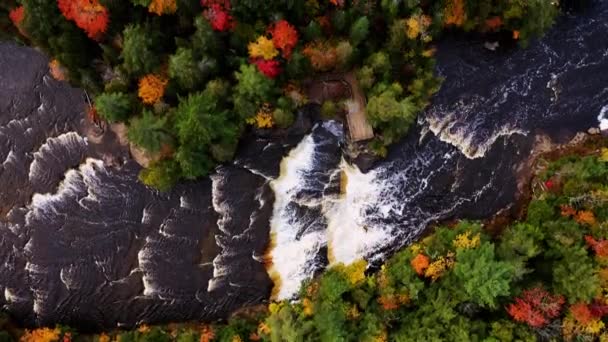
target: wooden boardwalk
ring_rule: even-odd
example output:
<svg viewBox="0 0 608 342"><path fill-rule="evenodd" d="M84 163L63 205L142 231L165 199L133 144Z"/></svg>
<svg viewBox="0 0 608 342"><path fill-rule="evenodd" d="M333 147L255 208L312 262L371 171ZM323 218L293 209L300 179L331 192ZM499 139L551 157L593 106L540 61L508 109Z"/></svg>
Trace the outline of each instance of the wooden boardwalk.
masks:
<svg viewBox="0 0 608 342"><path fill-rule="evenodd" d="M348 106L347 120L351 141L355 142L372 139L374 135L373 129L367 120L365 109L366 107L366 98L358 84L357 80L353 72L350 72L344 75L344 79L350 86L352 93L351 103Z"/></svg>
<svg viewBox="0 0 608 342"><path fill-rule="evenodd" d="M329 73L308 81L307 91L307 95L310 101L321 104L325 101L330 100L335 101L346 100L347 108L346 119L350 136L350 140L354 142L368 140L374 137L373 129L367 120L365 111L366 105L366 100L364 94L358 85L357 79L352 71L347 73Z"/></svg>

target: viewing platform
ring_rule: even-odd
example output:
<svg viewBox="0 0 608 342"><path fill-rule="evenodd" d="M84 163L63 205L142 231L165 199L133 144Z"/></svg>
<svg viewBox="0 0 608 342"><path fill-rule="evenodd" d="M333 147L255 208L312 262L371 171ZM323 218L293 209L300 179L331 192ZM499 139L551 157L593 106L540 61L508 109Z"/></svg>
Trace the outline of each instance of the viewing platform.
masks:
<svg viewBox="0 0 608 342"><path fill-rule="evenodd" d="M326 74L314 80L312 80L307 88L307 94L310 101L321 105L327 100L337 101L345 100L346 114L346 119L350 140L356 142L368 140L374 137L373 129L367 119L365 110L366 106L366 98L359 86L356 77L353 72L346 73L334 73Z"/></svg>

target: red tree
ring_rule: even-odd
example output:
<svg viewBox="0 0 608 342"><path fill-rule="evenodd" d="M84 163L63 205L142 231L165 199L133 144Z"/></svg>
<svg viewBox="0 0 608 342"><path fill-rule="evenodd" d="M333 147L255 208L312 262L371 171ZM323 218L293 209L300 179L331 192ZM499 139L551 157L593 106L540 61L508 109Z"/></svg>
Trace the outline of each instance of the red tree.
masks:
<svg viewBox="0 0 608 342"><path fill-rule="evenodd" d="M275 47L281 50L284 58L289 58L292 52L298 41L298 33L294 26L285 20L281 20L276 23L270 26L269 33L271 34L273 43Z"/></svg>
<svg viewBox="0 0 608 342"><path fill-rule="evenodd" d="M205 9L203 13L204 17L209 21L213 29L217 31L226 31L232 29L235 25L234 18L229 14L231 9L231 4L229 0L201 0L201 4Z"/></svg>
<svg viewBox="0 0 608 342"><path fill-rule="evenodd" d="M584 303L576 303L576 304L570 306L570 311L575 319L577 321L581 324L585 325L590 322L594 319L594 316L592 312L588 306Z"/></svg>
<svg viewBox="0 0 608 342"><path fill-rule="evenodd" d="M608 257L608 240L603 239L598 241L599 240L595 240L592 236L587 235L586 237L585 235L585 240L588 246L595 252L596 256L600 258L604 258Z"/></svg>
<svg viewBox="0 0 608 342"><path fill-rule="evenodd" d="M280 63L275 60L271 60L257 59L252 62L257 66L257 67L259 71L267 77L273 79L277 77L280 73L281 72Z"/></svg>
<svg viewBox="0 0 608 342"><path fill-rule="evenodd" d="M22 23L24 19L25 15L25 10L24 6L19 6L19 7L12 9L9 13L9 17L11 20L13 24L19 31L23 36L27 36L26 32L23 30Z"/></svg>
<svg viewBox="0 0 608 342"><path fill-rule="evenodd" d="M554 296L540 287L535 288L523 291L521 298L516 298L514 302L507 307L507 311L512 318L519 322L524 322L531 326L536 328L544 326L551 320L559 316L562 307L565 301L563 296Z"/></svg>
<svg viewBox="0 0 608 342"><path fill-rule="evenodd" d="M84 30L87 34L89 38L97 40L101 38L102 34L106 32L109 20L109 14L106 8L100 4L98 0L57 0L58 6L61 12L66 19L74 21L78 27Z"/></svg>

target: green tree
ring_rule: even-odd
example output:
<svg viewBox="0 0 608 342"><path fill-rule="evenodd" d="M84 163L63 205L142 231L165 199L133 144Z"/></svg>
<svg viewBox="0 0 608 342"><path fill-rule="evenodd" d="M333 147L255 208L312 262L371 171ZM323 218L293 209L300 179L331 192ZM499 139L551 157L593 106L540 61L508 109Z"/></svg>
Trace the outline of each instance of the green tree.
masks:
<svg viewBox="0 0 608 342"><path fill-rule="evenodd" d="M521 224L517 224L505 230L500 237L500 244L498 248L498 255L504 260L515 260L520 259L525 262L532 258L541 254L544 248L543 242L545 237L543 231L537 226L523 223Z"/></svg>
<svg viewBox="0 0 608 342"><path fill-rule="evenodd" d="M592 260L585 249L581 247L572 247L565 252L562 259L555 263L553 270L553 285L556 292L565 296L570 303L583 302L589 302L597 295L600 288L597 273Z"/></svg>
<svg viewBox="0 0 608 342"><path fill-rule="evenodd" d="M412 102L410 98L399 99L403 92L401 85L394 83L389 86L382 85L378 87L377 94L369 97L366 109L368 118L373 127L381 129L383 142L387 145L391 144L395 142L409 131L410 126L415 122L419 109Z"/></svg>
<svg viewBox="0 0 608 342"><path fill-rule="evenodd" d="M351 27L350 34L350 39L352 46L356 47L361 43L368 37L369 33L370 24L369 20L366 16L362 16L355 21Z"/></svg>
<svg viewBox="0 0 608 342"><path fill-rule="evenodd" d="M191 40L193 49L196 54L201 55L206 55L215 56L221 52L221 42L212 28L208 20L201 16L197 16L194 21L195 26L196 30Z"/></svg>
<svg viewBox="0 0 608 342"><path fill-rule="evenodd" d="M498 306L498 299L502 296L508 296L510 292L510 284L514 280L515 272L515 268L512 263L496 260L494 244L490 243L482 243L480 247L471 249L460 249L457 253L454 274L472 302L476 303L482 306L494 309Z"/></svg>
<svg viewBox="0 0 608 342"><path fill-rule="evenodd" d="M263 103L270 102L273 97L275 90L275 82L261 74L254 65L242 64L240 67L240 71L235 74L237 80L237 84L234 88L233 99L235 111L242 119L254 116Z"/></svg>
<svg viewBox="0 0 608 342"><path fill-rule="evenodd" d="M95 102L95 107L100 115L106 120L112 122L117 122L126 121L132 113L133 107L133 102L131 96L124 93L113 92L115 93L103 93L96 97Z"/></svg>
<svg viewBox="0 0 608 342"><path fill-rule="evenodd" d="M540 226L543 222L548 221L552 219L555 211L551 205L544 201L537 200L533 200L528 206L527 217L527 221L531 224L536 226Z"/></svg>
<svg viewBox="0 0 608 342"><path fill-rule="evenodd" d="M312 322L299 319L298 314L290 304L281 306L279 310L268 317L265 322L270 327L270 342L304 342L308 340L307 336L313 331L314 327Z"/></svg>
<svg viewBox="0 0 608 342"><path fill-rule="evenodd" d="M121 55L124 69L131 74L140 75L152 72L157 67L160 65L160 54L159 47L161 46L160 42L159 31L152 29L146 25L135 24L127 26L123 32L123 49Z"/></svg>
<svg viewBox="0 0 608 342"><path fill-rule="evenodd" d="M196 87L201 82L201 72L198 68L197 62L195 60L193 51L191 49L183 48L178 48L175 54L169 58L169 67L168 69L169 75L172 79L176 80L180 87L186 90L190 90Z"/></svg>
<svg viewBox="0 0 608 342"><path fill-rule="evenodd" d="M144 110L141 116L131 119L128 133L129 141L151 153L159 152L164 144L170 144L172 140L167 126L167 118L155 116L151 110Z"/></svg>
<svg viewBox="0 0 608 342"><path fill-rule="evenodd" d="M178 334L178 335L176 339L176 342L199 342L200 340L200 334L195 331L183 331Z"/></svg>
<svg viewBox="0 0 608 342"><path fill-rule="evenodd" d="M208 173L210 169L214 166L216 161L225 161L231 159L237 144L239 129L238 124L229 116L229 112L224 102L226 85L222 82L214 81L209 83L205 91L191 94L186 98L181 100L175 112L175 128L180 145L176 155L176 159L182 169L183 176L189 179L194 179Z"/></svg>

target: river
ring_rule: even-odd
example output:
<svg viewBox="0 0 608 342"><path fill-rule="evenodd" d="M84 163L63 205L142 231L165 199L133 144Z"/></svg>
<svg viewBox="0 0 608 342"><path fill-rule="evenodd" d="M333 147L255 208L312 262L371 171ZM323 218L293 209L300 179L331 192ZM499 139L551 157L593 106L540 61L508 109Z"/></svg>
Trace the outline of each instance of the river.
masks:
<svg viewBox="0 0 608 342"><path fill-rule="evenodd" d="M86 98L82 91L49 76L46 57L33 49L0 43L0 261L0 305L24 325L51 325L59 322L92 329L134 325L143 322L181 321L219 318L244 305L260 303L270 298L291 298L302 281L323 270L328 264L365 258L373 264L415 239L432 223L455 218L484 218L512 207L517 195L517 171L529 156L536 136L544 133L560 143L608 118L608 1L601 1L585 12L562 18L552 31L526 49L485 50L482 41L452 38L439 44L437 73L446 79L430 108L420 116L417 127L404 139L390 148L389 156L365 173L345 161L340 150L345 135L339 122L318 123L308 135L294 132L281 138L247 137L241 142L234 163L221 166L207 179L180 184L169 193L159 193L137 182L138 166L109 131L95 133L84 113Z"/></svg>

